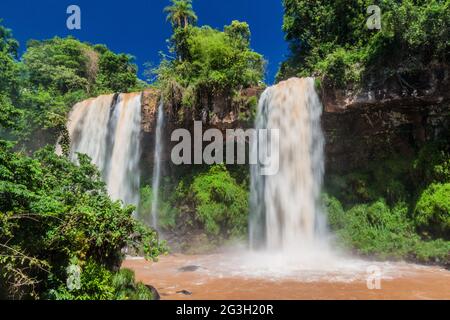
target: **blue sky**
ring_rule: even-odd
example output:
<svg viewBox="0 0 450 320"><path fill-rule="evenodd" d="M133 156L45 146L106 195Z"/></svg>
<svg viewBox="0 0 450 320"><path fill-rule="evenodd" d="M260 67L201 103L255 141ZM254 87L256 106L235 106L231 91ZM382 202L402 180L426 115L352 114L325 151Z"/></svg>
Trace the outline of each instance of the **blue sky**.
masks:
<svg viewBox="0 0 450 320"><path fill-rule="evenodd" d="M136 57L136 61L141 76L144 69L144 62L159 63L159 51L167 51L166 39L170 37L171 29L162 10L168 4L169 0L43 0L0 0L0 18L4 18L3 24L13 30L15 38L19 40L23 51L29 39L46 39L55 36L63 36L71 35L83 41L106 44L112 51L128 53ZM194 0L194 8L199 18L199 25L207 24L220 29L233 20L248 21L252 32L252 48L263 54L268 63L266 82L272 83L280 62L284 60L287 53L287 45L284 40L281 28L283 12L281 0ZM71 30L66 29L66 8L72 4L80 6L82 14L82 30Z"/></svg>

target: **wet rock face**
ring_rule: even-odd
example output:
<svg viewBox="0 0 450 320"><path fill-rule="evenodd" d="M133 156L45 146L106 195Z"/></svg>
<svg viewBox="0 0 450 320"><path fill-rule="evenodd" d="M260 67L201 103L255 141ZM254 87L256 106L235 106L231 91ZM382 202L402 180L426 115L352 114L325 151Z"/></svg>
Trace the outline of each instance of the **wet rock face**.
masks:
<svg viewBox="0 0 450 320"><path fill-rule="evenodd" d="M221 130L224 134L227 129L246 128L253 126L253 121L249 120L251 112L249 104L249 99L253 97L258 98L265 88L255 88L242 89L239 96L233 99L231 93L221 93L214 95L206 93L198 97L199 105L195 107L183 107L181 104L181 97L179 93L174 92L171 100L164 103L164 121L163 136L165 149L162 156L163 168L163 174L169 174L171 165L170 158L170 153L172 149L178 142L171 142L171 133L176 129L182 128L190 131L193 135L194 125L194 121L202 121L202 125L203 131L213 128ZM160 90L152 89L147 89L142 94L142 135L141 139L142 153L141 170L144 180L150 179L152 171L154 155L155 135L158 114L157 114L161 96Z"/></svg>
<svg viewBox="0 0 450 320"><path fill-rule="evenodd" d="M155 129L156 123L157 114L158 106L160 102L160 92L155 89L149 89L142 92L142 131L145 133L153 133Z"/></svg>
<svg viewBox="0 0 450 320"><path fill-rule="evenodd" d="M142 116L141 120L142 122L141 126L142 130L141 139L141 148L142 152L141 157L141 172L144 179L150 179L153 168L154 156L155 133L156 129L157 114L160 98L160 92L155 89L149 89L142 92L141 102L142 100Z"/></svg>
<svg viewBox="0 0 450 320"><path fill-rule="evenodd" d="M240 94L237 99L232 99L231 93L227 94L224 93L213 96L205 94L199 97L199 106L194 107L183 107L180 102L181 97L177 97L172 101L165 102L164 108L167 125L170 129L181 128L191 129L194 121L202 121L205 128L217 128L221 130L251 126L253 122L240 119L240 114L247 110L246 100L253 97L258 98L265 88L255 87L241 90ZM144 133L153 133L156 126L157 112L160 100L160 92L155 89L147 89L142 94L142 129Z"/></svg>
<svg viewBox="0 0 450 320"><path fill-rule="evenodd" d="M377 89L368 89L355 92L351 90L343 90L323 89L321 93L324 106L324 111L322 122L326 138L327 173L342 173L367 166L368 162L373 161L393 153L401 154L406 156L412 155L422 146L424 142L438 138L450 129L450 85L448 69L437 68L431 70L415 79L394 79L387 82Z"/></svg>
<svg viewBox="0 0 450 320"><path fill-rule="evenodd" d="M325 112L332 113L347 112L351 110L366 109L376 108L382 106L387 108L394 107L400 107L407 108L417 106L427 106L441 103L450 100L450 66L437 65L413 75L402 75L399 73L383 81L376 78L369 80L365 88L356 90L350 87L345 89L334 89L327 85L326 79L323 85L321 91L322 100L325 108Z"/></svg>
<svg viewBox="0 0 450 320"><path fill-rule="evenodd" d="M341 113L325 113L322 121L326 139L326 150L327 172L345 172L364 167L368 162L373 161L386 155L395 153L407 156L412 155L427 141L438 137L445 130L450 130L450 102L426 106L412 105L408 108L393 107L389 108L379 106L368 109L362 109Z"/></svg>

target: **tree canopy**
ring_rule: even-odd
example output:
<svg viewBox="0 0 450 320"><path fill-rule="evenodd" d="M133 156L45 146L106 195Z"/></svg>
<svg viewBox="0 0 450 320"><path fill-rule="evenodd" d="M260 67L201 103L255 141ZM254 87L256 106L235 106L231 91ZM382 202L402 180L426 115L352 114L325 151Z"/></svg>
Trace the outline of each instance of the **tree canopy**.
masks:
<svg viewBox="0 0 450 320"><path fill-rule="evenodd" d="M164 8L164 12L168 13L167 17L167 21L170 21L174 29L184 27L186 30L189 24L193 24L197 22L198 18L194 12L192 4L192 0L171 0L172 5L168 6Z"/></svg>
<svg viewBox="0 0 450 320"><path fill-rule="evenodd" d="M12 34L8 29L0 26L1 45L0 58L0 109L2 114L0 119L4 132L14 136L24 142L29 142L28 147L34 149L41 147L48 143L54 143L59 136L64 133L67 114L75 103L89 97L105 93L120 92L128 92L142 88L141 83L136 76L137 68L133 61L133 57L125 54L118 54L111 52L105 45L95 45L81 42L71 37L65 38L56 37L52 39L42 41L30 40L27 44L27 49L19 61L16 56L17 48L17 41L11 38ZM34 138L29 139L34 132Z"/></svg>
<svg viewBox="0 0 450 320"><path fill-rule="evenodd" d="M196 105L198 96L208 94L213 95L225 92L231 96L234 91L253 86L261 85L263 83L265 62L262 56L250 48L250 39L251 35L249 26L246 22L233 21L231 25L224 27L224 31L219 31L208 26L181 28L175 29L170 41L170 52L177 56L173 59L164 58L159 67L152 71L158 76L158 83L164 89L181 88L184 106Z"/></svg>
<svg viewBox="0 0 450 320"><path fill-rule="evenodd" d="M375 3L369 0L334 1L330 0L309 1L303 0L283 0L285 11L283 27L286 39L290 45L291 54L288 60L282 64L277 79L283 79L295 75L299 76L312 75L326 77L333 85L341 87L345 85L367 83L374 77L382 81L396 73L408 74L424 68L431 63L447 63L450 56L450 3L445 0L418 1L414 0L397 1L393 0L378 1L382 16L381 30L369 30L366 25L368 17L367 8Z"/></svg>

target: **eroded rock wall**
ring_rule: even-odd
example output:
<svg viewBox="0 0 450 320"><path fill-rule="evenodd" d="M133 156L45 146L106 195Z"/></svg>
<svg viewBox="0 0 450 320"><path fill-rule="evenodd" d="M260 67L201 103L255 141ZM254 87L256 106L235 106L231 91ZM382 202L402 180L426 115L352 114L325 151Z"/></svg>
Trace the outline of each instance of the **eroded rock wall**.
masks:
<svg viewBox="0 0 450 320"><path fill-rule="evenodd" d="M427 141L446 137L450 129L450 85L448 68L437 67L426 72L413 79L407 79L393 78L376 89L367 89L356 92L349 90L322 89L321 95L324 106L323 126L326 137L326 156L328 173L343 173L366 167L369 161L375 161L393 153L407 156L412 155Z"/></svg>
<svg viewBox="0 0 450 320"><path fill-rule="evenodd" d="M194 125L194 121L202 121L203 131L213 128L218 129L225 135L226 129L247 128L254 126L251 117L251 113L255 111L257 100L265 88L248 88L240 91L237 97L233 99L230 94L220 94L213 96L206 94L197 98L199 102L197 106L193 107L182 106L179 94L174 93L172 99L164 102L164 117L165 121L163 131L164 149L162 157L163 167L162 165L163 175L170 175L173 168L170 159L170 154L174 145L179 142L171 142L171 135L174 130L182 128L188 130L193 137ZM142 94L142 166L141 170L144 180L150 180L153 169L154 155L155 134L158 108L160 103L161 94L157 89L147 89Z"/></svg>

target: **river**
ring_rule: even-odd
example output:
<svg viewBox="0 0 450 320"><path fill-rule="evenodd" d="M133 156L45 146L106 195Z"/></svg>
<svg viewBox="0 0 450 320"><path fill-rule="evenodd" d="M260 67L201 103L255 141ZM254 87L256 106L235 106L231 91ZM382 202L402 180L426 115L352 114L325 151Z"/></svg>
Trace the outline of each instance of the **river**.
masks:
<svg viewBox="0 0 450 320"><path fill-rule="evenodd" d="M123 267L133 269L138 280L155 287L163 300L247 300L256 299L267 300L340 299L440 299L450 300L450 271L437 267L424 266L399 262L374 262L355 259L347 260L340 265L328 268L288 267L283 268L272 263L264 264L263 260L267 258L235 253L219 253L221 254L195 255L172 254L160 258L159 262L148 262L141 258L129 258L124 261ZM368 289L369 266L380 272L379 289ZM378 283L369 281L372 285Z"/></svg>

